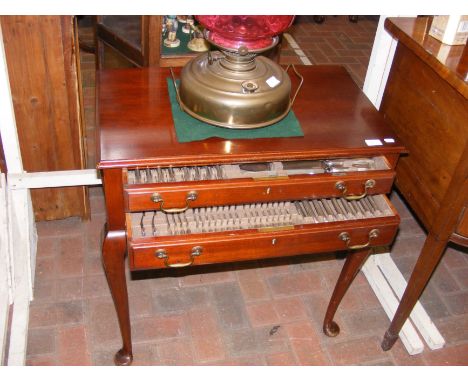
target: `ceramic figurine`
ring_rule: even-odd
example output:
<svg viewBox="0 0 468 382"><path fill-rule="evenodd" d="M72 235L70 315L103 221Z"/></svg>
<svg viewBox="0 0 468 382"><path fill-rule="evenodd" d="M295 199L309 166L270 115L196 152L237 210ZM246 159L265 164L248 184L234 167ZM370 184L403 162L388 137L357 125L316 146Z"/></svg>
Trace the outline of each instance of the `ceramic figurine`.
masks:
<svg viewBox="0 0 468 382"><path fill-rule="evenodd" d="M166 16L166 24L165 22L167 36L164 40L164 45L167 47L171 48L175 48L179 46L180 45L180 41L177 37L178 23L176 16Z"/></svg>
<svg viewBox="0 0 468 382"><path fill-rule="evenodd" d="M189 16L191 15L187 16L186 17L185 22L183 26L182 27L182 32L187 34L191 33L192 29L192 27L194 24L194 20L193 16Z"/></svg>
<svg viewBox="0 0 468 382"><path fill-rule="evenodd" d="M204 39L203 34L203 33L198 27L193 24L190 24L192 35L191 33L191 38L187 45L188 48L193 51L198 52L203 52L208 51L210 47L208 42Z"/></svg>

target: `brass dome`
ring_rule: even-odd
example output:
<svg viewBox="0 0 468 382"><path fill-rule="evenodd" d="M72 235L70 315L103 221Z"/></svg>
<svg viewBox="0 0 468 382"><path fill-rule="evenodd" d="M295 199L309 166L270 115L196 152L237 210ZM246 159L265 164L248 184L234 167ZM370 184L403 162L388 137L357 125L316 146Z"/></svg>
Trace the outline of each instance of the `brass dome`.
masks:
<svg viewBox="0 0 468 382"><path fill-rule="evenodd" d="M236 129L250 129L264 127L277 122L288 114L292 101L290 100L291 82L285 71L277 64L268 58L240 50L240 52L218 51L201 54L190 61L182 70L178 95L178 100L182 109L192 116L204 122L222 127Z"/></svg>

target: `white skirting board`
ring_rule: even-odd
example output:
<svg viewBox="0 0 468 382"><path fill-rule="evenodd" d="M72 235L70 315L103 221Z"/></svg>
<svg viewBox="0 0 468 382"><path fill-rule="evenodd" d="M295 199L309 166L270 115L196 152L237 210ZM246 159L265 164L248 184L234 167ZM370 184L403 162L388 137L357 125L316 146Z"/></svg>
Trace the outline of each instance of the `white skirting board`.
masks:
<svg viewBox="0 0 468 382"><path fill-rule="evenodd" d="M94 169L85 169L83 170L61 171L28 173L26 172L18 174L8 174L8 187L13 190L22 189L32 189L39 188L79 186L90 185L98 185L102 184L98 171Z"/></svg>
<svg viewBox="0 0 468 382"><path fill-rule="evenodd" d="M371 255L362 268L362 271L371 287L376 295L384 310L387 315L391 320L395 313L398 306L399 302L393 293L391 288L375 263L375 257L378 255ZM410 355L414 355L420 353L424 350L424 346L411 322L407 321L404 325L399 335L404 346Z"/></svg>
<svg viewBox="0 0 468 382"><path fill-rule="evenodd" d="M2 365L5 357L6 351L9 311L12 299L11 261L8 234L7 197L6 183L4 174L0 173L0 365Z"/></svg>

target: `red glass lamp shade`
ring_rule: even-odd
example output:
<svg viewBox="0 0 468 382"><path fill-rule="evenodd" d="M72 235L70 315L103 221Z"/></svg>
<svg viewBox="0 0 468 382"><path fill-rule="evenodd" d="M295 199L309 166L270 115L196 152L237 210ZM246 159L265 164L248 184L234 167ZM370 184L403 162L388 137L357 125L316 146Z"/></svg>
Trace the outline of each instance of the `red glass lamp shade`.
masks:
<svg viewBox="0 0 468 382"><path fill-rule="evenodd" d="M218 46L230 50L237 50L240 46L244 46L250 51L262 50L273 46L275 43L274 37L278 35L288 28L294 20L294 16L282 15L228 15L216 16L213 15L209 16L196 16L196 19L209 31L208 40Z"/></svg>

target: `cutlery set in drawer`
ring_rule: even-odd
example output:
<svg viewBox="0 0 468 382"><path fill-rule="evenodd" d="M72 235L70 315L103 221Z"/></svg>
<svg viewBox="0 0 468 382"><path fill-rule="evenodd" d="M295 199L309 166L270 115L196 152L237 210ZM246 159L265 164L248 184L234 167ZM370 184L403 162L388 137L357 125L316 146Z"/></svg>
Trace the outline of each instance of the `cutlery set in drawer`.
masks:
<svg viewBox="0 0 468 382"><path fill-rule="evenodd" d="M130 213L131 238L165 236L253 229L263 229L296 225L332 222L374 218L394 215L392 211L379 194L376 196L368 196L359 200L348 201L342 198L317 199L288 202L258 203L252 204L199 208L191 209L178 213L166 213L159 211Z"/></svg>
<svg viewBox="0 0 468 382"><path fill-rule="evenodd" d="M242 163L238 164L218 164L203 166L136 168L124 172L124 190L127 213L126 220L131 269L177 267L208 263L291 255L317 251L355 249L388 243L396 232L399 220L398 216L386 197L382 195L390 190L394 174L384 157L343 158Z"/></svg>
<svg viewBox="0 0 468 382"><path fill-rule="evenodd" d="M286 176L296 174L319 174L361 171L382 170L386 170L389 168L383 157L376 157L374 158L352 158L336 159L271 162L218 165L157 168L139 168L127 171L128 184L158 183L215 180L242 178L277 177Z"/></svg>
<svg viewBox="0 0 468 382"><path fill-rule="evenodd" d="M383 194L389 192L393 182L394 172L383 157L373 157L371 158L354 158L314 160L303 160L276 162L265 162L234 164L225 164L202 166L131 169L127 170L124 176L124 191L127 211L135 212L157 210L168 212L179 212L191 208L285 201L336 197L359 198L372 194Z"/></svg>

